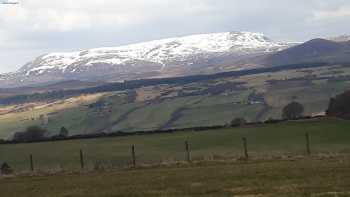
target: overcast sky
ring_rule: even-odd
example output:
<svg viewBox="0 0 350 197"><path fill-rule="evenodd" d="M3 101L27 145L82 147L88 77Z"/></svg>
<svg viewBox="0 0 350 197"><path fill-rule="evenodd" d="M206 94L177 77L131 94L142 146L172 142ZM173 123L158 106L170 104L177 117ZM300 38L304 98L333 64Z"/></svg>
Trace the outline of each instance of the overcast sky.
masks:
<svg viewBox="0 0 350 197"><path fill-rule="evenodd" d="M265 33L270 38L280 41L302 41L317 37L327 37L350 33L350 0L203 0L19 0L20 5L0 5L0 73L14 71L39 55L50 52L72 51L94 47L113 46L156 39L200 33L205 33L229 31L248 31Z"/></svg>

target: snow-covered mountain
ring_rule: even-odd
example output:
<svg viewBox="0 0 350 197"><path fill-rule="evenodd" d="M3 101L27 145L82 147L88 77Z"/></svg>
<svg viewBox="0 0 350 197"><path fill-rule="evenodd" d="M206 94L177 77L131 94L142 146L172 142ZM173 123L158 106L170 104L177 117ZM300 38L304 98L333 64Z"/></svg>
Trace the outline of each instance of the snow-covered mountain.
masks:
<svg viewBox="0 0 350 197"><path fill-rule="evenodd" d="M260 33L242 32L226 32L222 33L203 34L159 40L117 47L99 48L67 53L52 53L43 55L28 63L11 76L2 75L3 81L8 81L12 78L8 84L15 83L30 84L62 80L96 80L117 81L141 78L160 77L176 76L181 75L218 72L226 69L231 70L244 69L259 66L246 60L257 56L283 50L295 44L289 43L285 43L275 42Z"/></svg>
<svg viewBox="0 0 350 197"><path fill-rule="evenodd" d="M262 34L258 33L242 32L227 32L220 33L196 35L177 38L173 38L117 47L103 48L99 48L69 53L53 53L42 56L24 66L21 70L28 75L33 74L42 74L51 70L59 70L62 72L77 72L79 67L90 67L99 64L124 65L127 64L131 66L138 61L150 62L163 65L162 67L181 62L193 65L194 61L188 61L192 57L198 55L206 55L233 52L244 54L263 52L271 52L280 50L289 46L285 43L277 43L273 42Z"/></svg>

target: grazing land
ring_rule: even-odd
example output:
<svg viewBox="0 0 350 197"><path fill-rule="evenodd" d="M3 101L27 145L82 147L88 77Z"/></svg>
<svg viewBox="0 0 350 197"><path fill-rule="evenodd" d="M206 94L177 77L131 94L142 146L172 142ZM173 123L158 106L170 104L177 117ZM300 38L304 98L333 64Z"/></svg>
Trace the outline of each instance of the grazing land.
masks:
<svg viewBox="0 0 350 197"><path fill-rule="evenodd" d="M29 171L29 155L33 153L35 170L72 170L80 168L79 155L79 150L82 149L84 153L85 164L87 169L92 169L96 167L111 167L121 168L130 165L131 158L130 147L135 144L137 165L149 164L170 163L185 160L185 141L189 141L191 154L193 160L204 160L229 159L238 160L243 156L242 137L246 137L248 141L248 146L249 156L253 159L283 157L302 155L306 154L306 145L305 132L309 133L311 145L311 152L316 155L321 154L346 154L350 153L350 121L334 119L317 119L313 120L307 120L293 121L274 124L267 124L234 128L228 128L196 132L191 131L160 134L139 135L120 137L76 140L22 144L6 144L0 145L0 160L8 162L11 167L16 171Z"/></svg>
<svg viewBox="0 0 350 197"><path fill-rule="evenodd" d="M314 197L343 197L350 196L350 157L312 157L296 159L280 160L237 162L201 162L189 164L181 164L169 166L133 169L96 171L75 173L64 173L53 176L48 175L36 176L21 176L9 178L0 178L1 196L12 197L22 196L31 197L43 196L62 197L72 196L81 197L139 196L214 196L275 197L302 197L307 196Z"/></svg>

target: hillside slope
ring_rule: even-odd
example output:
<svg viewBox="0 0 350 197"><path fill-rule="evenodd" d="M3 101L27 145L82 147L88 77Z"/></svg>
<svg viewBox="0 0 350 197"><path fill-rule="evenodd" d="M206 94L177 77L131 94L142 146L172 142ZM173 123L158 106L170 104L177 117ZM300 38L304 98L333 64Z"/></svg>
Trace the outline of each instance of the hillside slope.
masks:
<svg viewBox="0 0 350 197"><path fill-rule="evenodd" d="M308 63L313 62L334 63L339 63L350 62L350 41L344 42L338 42L322 39L315 39L305 43L283 50L269 56L265 60L265 65L282 65L289 64Z"/></svg>
<svg viewBox="0 0 350 197"><path fill-rule="evenodd" d="M233 75L176 83L165 83L155 84L150 83L146 86L139 86L128 89L126 88L101 94L95 93L67 98L62 95L59 99L51 100L40 99L36 101L31 99L26 103L0 107L0 138L7 138L31 125L40 125L48 128L50 135L55 135L63 125L73 134L80 134L104 132L114 132L121 131L125 132L148 131L159 129L164 129L224 125L236 118L244 118L249 122L262 121L272 118L277 119L281 118L282 107L293 101L297 101L303 104L305 109L305 115L322 115L327 108L331 97L350 89L350 65L325 65L313 67L299 67L287 70L280 70L239 75ZM42 94L34 97L43 98Z"/></svg>

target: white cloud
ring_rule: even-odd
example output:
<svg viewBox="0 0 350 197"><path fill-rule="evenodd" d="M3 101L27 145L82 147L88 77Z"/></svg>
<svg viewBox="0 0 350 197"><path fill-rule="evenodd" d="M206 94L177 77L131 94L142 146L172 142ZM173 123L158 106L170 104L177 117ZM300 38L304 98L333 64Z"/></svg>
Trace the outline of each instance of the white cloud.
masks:
<svg viewBox="0 0 350 197"><path fill-rule="evenodd" d="M314 12L314 16L313 20L320 21L332 21L340 19L344 19L345 18L350 19L350 6L343 6L345 7L340 7L334 10L322 10L316 11Z"/></svg>
<svg viewBox="0 0 350 197"><path fill-rule="evenodd" d="M18 6L6 7L3 6L0 11L0 15L2 23L1 26L6 26L9 28L36 31L72 31L85 28L90 28L95 25L117 25L115 26L131 24L135 18L132 14L128 14L125 10L119 8L125 6L121 3L116 3L119 1L84 1L82 0L68 1L69 0L55 1L29 0Z"/></svg>

